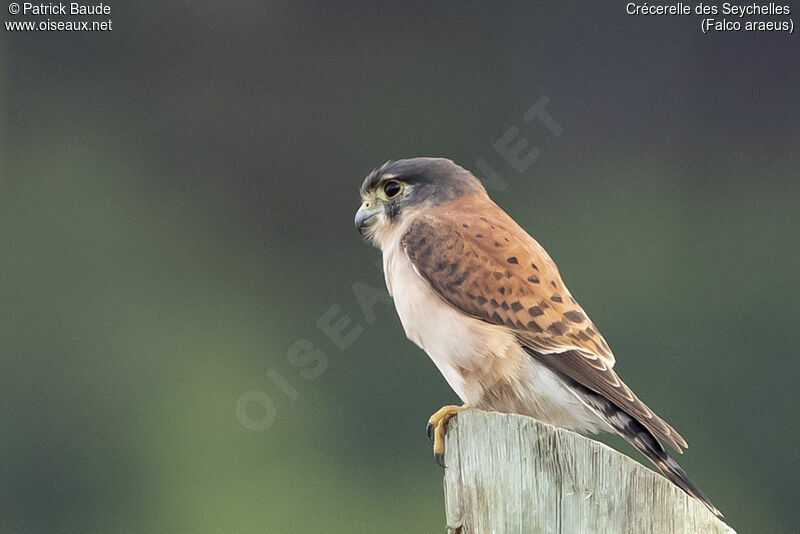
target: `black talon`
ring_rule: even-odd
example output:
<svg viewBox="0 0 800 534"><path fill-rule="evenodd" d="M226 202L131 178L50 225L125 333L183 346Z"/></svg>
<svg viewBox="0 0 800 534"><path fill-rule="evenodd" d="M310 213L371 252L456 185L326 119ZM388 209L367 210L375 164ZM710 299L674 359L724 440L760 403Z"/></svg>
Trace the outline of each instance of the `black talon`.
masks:
<svg viewBox="0 0 800 534"><path fill-rule="evenodd" d="M444 462L444 454L440 453L434 452L434 457L437 463L440 467L445 468L447 467Z"/></svg>
<svg viewBox="0 0 800 534"><path fill-rule="evenodd" d="M434 441L434 428L433 424L429 421L427 424L426 429L426 433L430 441Z"/></svg>

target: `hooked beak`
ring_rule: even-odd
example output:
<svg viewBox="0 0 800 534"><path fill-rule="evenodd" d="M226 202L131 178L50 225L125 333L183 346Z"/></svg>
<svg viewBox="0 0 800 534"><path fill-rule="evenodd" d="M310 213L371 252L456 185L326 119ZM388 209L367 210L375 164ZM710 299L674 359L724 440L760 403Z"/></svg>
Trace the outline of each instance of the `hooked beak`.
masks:
<svg viewBox="0 0 800 534"><path fill-rule="evenodd" d="M364 235L365 230L372 224L372 218L380 212L380 208L364 201L356 213L355 220L355 225L361 235Z"/></svg>

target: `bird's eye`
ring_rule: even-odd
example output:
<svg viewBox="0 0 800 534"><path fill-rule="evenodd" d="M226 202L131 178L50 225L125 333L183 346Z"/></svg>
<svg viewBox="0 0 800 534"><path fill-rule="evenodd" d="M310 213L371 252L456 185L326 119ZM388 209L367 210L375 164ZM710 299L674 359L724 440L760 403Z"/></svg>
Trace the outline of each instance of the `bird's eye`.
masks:
<svg viewBox="0 0 800 534"><path fill-rule="evenodd" d="M392 198L398 195L402 189L401 183L395 180L391 180L384 183L383 190L387 198Z"/></svg>

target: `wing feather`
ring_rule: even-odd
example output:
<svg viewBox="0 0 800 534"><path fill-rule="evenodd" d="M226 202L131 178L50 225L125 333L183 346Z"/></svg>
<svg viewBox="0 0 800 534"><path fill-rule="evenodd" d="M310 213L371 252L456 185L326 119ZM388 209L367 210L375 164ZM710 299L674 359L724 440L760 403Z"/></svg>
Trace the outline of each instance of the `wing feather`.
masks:
<svg viewBox="0 0 800 534"><path fill-rule="evenodd" d="M602 362L603 367L613 367L615 359L605 340L563 283L555 264L543 248L508 216L488 199L468 197L425 211L409 226L401 241L402 247L417 270L445 300L466 313L490 323L507 326L526 335L526 341L538 350L546 353L580 350ZM465 205L465 200L485 204L480 207Z"/></svg>
<svg viewBox="0 0 800 534"><path fill-rule="evenodd" d="M402 237L401 245L417 271L445 301L469 315L489 323L506 327L514 332L527 352L555 371L606 397L679 451L687 444L673 428L650 410L624 383L612 369L615 359L607 343L564 284L554 262L543 248L500 208L487 198L475 195L458 199L427 210L416 218Z"/></svg>

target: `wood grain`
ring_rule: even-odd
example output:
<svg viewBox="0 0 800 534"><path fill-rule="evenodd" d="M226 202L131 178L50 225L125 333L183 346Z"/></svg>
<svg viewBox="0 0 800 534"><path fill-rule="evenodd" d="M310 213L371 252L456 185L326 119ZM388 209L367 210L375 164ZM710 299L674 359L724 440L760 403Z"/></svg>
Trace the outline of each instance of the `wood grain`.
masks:
<svg viewBox="0 0 800 534"><path fill-rule="evenodd" d="M630 533L676 534L680 533L735 534L733 530L696 501L661 476L622 454L598 442L525 416L468 410L451 420L446 438L445 502L448 532L461 534L484 533L601 534Z"/></svg>

